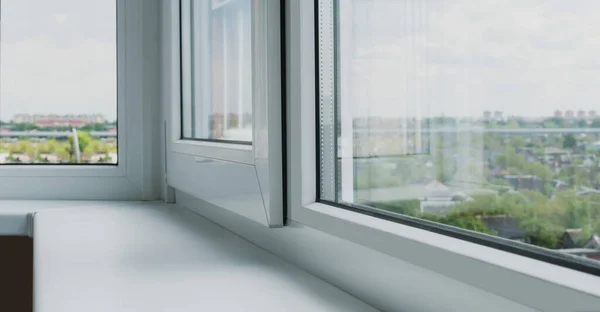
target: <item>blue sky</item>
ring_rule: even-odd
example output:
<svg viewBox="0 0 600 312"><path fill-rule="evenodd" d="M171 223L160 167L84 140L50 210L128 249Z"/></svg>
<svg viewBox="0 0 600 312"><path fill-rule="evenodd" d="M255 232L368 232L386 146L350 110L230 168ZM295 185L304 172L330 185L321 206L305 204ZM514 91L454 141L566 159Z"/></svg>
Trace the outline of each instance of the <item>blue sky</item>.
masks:
<svg viewBox="0 0 600 312"><path fill-rule="evenodd" d="M0 60L0 120L10 120L14 114L25 113L52 113L59 114L100 113L112 120L116 118L117 105L116 100L116 0L1 0L2 18L0 44L1 49Z"/></svg>

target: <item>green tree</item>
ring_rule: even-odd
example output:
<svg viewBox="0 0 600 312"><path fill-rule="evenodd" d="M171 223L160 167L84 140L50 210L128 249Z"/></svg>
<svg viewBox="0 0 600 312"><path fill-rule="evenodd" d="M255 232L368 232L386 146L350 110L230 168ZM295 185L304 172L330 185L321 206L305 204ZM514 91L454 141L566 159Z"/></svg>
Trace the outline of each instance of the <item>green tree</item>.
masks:
<svg viewBox="0 0 600 312"><path fill-rule="evenodd" d="M457 227L468 230L476 231L482 233L493 235L497 235L497 232L490 230L482 220L471 215L460 215L454 214L446 215L424 214L420 218L427 220L448 225Z"/></svg>
<svg viewBox="0 0 600 312"><path fill-rule="evenodd" d="M32 143L28 140L20 140L15 144L11 144L8 148L10 153L28 154L26 155L34 156L36 151Z"/></svg>
<svg viewBox="0 0 600 312"><path fill-rule="evenodd" d="M550 183L545 183L543 187L543 194L546 196L550 197L554 193L555 189Z"/></svg>
<svg viewBox="0 0 600 312"><path fill-rule="evenodd" d="M43 143L39 144L38 149L39 152L42 153L55 153L60 147L60 143L58 142L54 139L50 139Z"/></svg>
<svg viewBox="0 0 600 312"><path fill-rule="evenodd" d="M34 124L28 123L17 123L19 124L14 124L13 129L15 131L27 131L36 130L40 129Z"/></svg>
<svg viewBox="0 0 600 312"><path fill-rule="evenodd" d="M572 149L577 146L577 141L575 137L571 134L568 134L564 136L563 143L563 148L568 149Z"/></svg>
<svg viewBox="0 0 600 312"><path fill-rule="evenodd" d="M576 170L574 175L572 177L574 185L581 186L589 185L589 174L583 170Z"/></svg>
<svg viewBox="0 0 600 312"><path fill-rule="evenodd" d="M106 123L91 123L85 125L78 129L81 131L87 131L85 132L94 131L105 131L108 124Z"/></svg>
<svg viewBox="0 0 600 312"><path fill-rule="evenodd" d="M520 136L514 136L510 138L509 145L515 149L520 147L524 147L527 144L524 138Z"/></svg>
<svg viewBox="0 0 600 312"><path fill-rule="evenodd" d="M485 148L489 150L493 150L497 151L502 150L506 147L505 146L502 141L502 138L497 135L498 134L489 133L485 133L483 137L484 145Z"/></svg>
<svg viewBox="0 0 600 312"><path fill-rule="evenodd" d="M561 236L565 230L548 222L547 220L534 218L530 218L528 219L523 219L519 224L522 229L525 233L526 240L531 244L551 249L555 249L558 248L558 243Z"/></svg>
<svg viewBox="0 0 600 312"><path fill-rule="evenodd" d="M510 183L506 180L504 179L493 179L491 182L491 184L499 186L507 187L511 187Z"/></svg>
<svg viewBox="0 0 600 312"><path fill-rule="evenodd" d="M520 155L513 149L509 148L504 153L497 156L496 159L496 164L501 167L506 169L510 167L514 167L518 169L522 168L524 163L526 162L524 158Z"/></svg>
<svg viewBox="0 0 600 312"><path fill-rule="evenodd" d="M550 168L545 165L538 163L525 163L523 164L523 168L522 170L524 174L529 174L534 175L545 181L548 181L552 179L554 174Z"/></svg>
<svg viewBox="0 0 600 312"><path fill-rule="evenodd" d="M84 151L84 153L89 154L93 154L101 152L102 148L102 145L100 141L98 140L91 140L91 141L86 147Z"/></svg>
<svg viewBox="0 0 600 312"><path fill-rule="evenodd" d="M510 129L516 129L520 128L520 127L519 123L515 120L510 120L506 126L505 127L505 128Z"/></svg>

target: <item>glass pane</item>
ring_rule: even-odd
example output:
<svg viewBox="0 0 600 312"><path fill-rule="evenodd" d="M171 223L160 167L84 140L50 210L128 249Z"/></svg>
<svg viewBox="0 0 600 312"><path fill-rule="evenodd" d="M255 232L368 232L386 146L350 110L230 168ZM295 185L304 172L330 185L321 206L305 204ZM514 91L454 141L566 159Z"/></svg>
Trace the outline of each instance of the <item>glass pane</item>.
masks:
<svg viewBox="0 0 600 312"><path fill-rule="evenodd" d="M474 2L470 0L436 1L412 0L340 0L319 2L319 17L334 20L335 31L328 30L325 21L319 21L319 47L321 106L321 143L336 151L335 158L322 154L322 164L336 163L335 201L392 216L408 216L491 235L516 246L539 246L538 250L595 266L600 258L600 117L597 113L600 76L600 28L596 26L600 16L600 1L492 0ZM328 140L325 117L334 104L337 110L336 140ZM331 80L323 66L335 66L335 77ZM323 101L332 94L323 92L335 88L335 100ZM335 9L332 15L323 14L330 3ZM322 188L329 183L327 176L322 176ZM323 199L331 200L331 194L321 194ZM328 40L335 42L333 46L322 44Z"/></svg>
<svg viewBox="0 0 600 312"><path fill-rule="evenodd" d="M182 137L190 139L235 141L245 143L252 143L252 63L251 0L183 0L181 4L182 58Z"/></svg>
<svg viewBox="0 0 600 312"><path fill-rule="evenodd" d="M1 12L0 37L0 164L117 164L117 156L116 1L80 0L1 0L0 5Z"/></svg>

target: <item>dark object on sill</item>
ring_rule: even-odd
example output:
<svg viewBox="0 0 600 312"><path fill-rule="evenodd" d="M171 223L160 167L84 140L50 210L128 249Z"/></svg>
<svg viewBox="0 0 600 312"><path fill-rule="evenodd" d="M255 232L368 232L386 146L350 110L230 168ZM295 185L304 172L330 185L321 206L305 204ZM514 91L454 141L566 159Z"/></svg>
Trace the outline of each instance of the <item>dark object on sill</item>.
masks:
<svg viewBox="0 0 600 312"><path fill-rule="evenodd" d="M15 236L0 236L0 311L25 312L33 312L33 239L29 237Z"/></svg>

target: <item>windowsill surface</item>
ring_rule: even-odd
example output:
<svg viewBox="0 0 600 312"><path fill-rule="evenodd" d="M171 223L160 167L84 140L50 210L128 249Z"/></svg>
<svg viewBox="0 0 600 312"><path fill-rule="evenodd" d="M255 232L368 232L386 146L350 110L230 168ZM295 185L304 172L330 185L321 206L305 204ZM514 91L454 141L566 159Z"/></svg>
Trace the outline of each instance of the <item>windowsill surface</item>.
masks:
<svg viewBox="0 0 600 312"><path fill-rule="evenodd" d="M512 299L518 299L517 289L513 285L531 285L526 289L541 289L542 286L549 287L547 292L527 295L527 301L560 288L567 289L573 293L590 295L591 302L597 302L600 297L600 288L596 287L599 278L596 276L496 249L405 225L368 216L320 203L314 203L296 211L295 220L306 225L328 233L371 248L461 281ZM444 259L442 266L439 259ZM492 280L489 276L496 276Z"/></svg>
<svg viewBox="0 0 600 312"><path fill-rule="evenodd" d="M159 203L111 202L0 201L0 220L6 216L21 216L27 222L27 216L33 213L34 253L34 311L201 311L205 310L242 311L376 311L368 305L290 264L190 211ZM26 235L15 231L14 235Z"/></svg>
<svg viewBox="0 0 600 312"><path fill-rule="evenodd" d="M107 204L97 201L65 201L19 200L0 200L0 235L7 236L32 236L30 219L35 213L48 210L64 209L69 208L79 208L83 209L93 207L106 206ZM110 206L126 205L126 202L112 202Z"/></svg>

